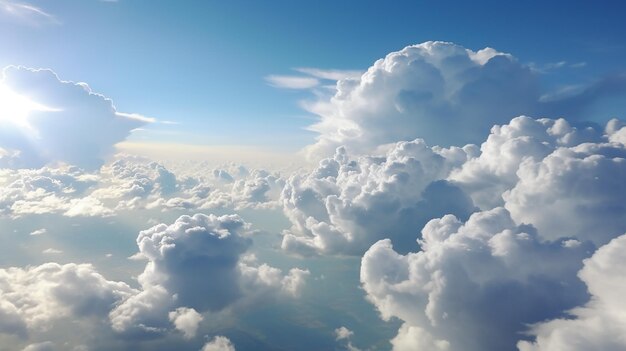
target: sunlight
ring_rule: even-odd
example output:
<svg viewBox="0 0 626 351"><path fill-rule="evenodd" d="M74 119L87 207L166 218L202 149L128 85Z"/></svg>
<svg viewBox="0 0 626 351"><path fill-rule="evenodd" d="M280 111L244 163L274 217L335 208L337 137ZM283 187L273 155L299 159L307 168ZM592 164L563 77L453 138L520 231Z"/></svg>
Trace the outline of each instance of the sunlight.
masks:
<svg viewBox="0 0 626 351"><path fill-rule="evenodd" d="M56 111L56 110L31 100L27 97L16 93L6 86L7 85L0 84L0 123L4 123L8 122L17 126L29 128L28 119L29 114L34 111Z"/></svg>

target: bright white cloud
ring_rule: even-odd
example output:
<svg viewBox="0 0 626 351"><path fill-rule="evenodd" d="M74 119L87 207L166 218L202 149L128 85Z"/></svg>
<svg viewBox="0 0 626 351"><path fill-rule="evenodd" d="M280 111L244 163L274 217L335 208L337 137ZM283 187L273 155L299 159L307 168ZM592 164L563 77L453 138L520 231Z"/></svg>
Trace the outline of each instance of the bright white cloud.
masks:
<svg viewBox="0 0 626 351"><path fill-rule="evenodd" d="M17 268L0 269L0 321L0 332L22 335L26 335L27 331L34 330L44 330L50 327L50 323L68 317L75 319L94 315L101 318L107 315L109 310L116 304L135 293L127 284L119 282L109 281L95 271L93 266L85 264L71 264L61 265L54 263L47 263L42 265L23 269Z"/></svg>
<svg viewBox="0 0 626 351"><path fill-rule="evenodd" d="M131 130L150 121L136 114L127 114L117 112L111 100L92 91L87 84L62 81L52 70L37 70L20 67L9 66L3 70L1 85L4 91L20 97L22 104L13 103L0 108L3 116L0 120L0 147L14 152L12 159L0 158L0 166L23 167L39 167L47 163L64 162L91 170L99 168L114 151L113 146L127 137Z"/></svg>
<svg viewBox="0 0 626 351"><path fill-rule="evenodd" d="M236 351L235 347L229 339L223 336L216 336L206 343L200 351Z"/></svg>
<svg viewBox="0 0 626 351"><path fill-rule="evenodd" d="M182 332L185 338L188 339L195 337L200 323L203 319L202 315L193 309L189 308L181 307L173 311L168 314L170 321L174 324L176 329Z"/></svg>
<svg viewBox="0 0 626 351"><path fill-rule="evenodd" d="M281 196L284 212L294 225L285 234L282 245L283 249L302 254L361 254L372 244L382 238L391 237L395 244L404 252L411 249L416 249L415 234L429 219L451 213L466 218L474 209L470 199L458 188L445 180L452 169L463 164L476 148L430 148L421 140L397 143L382 157L370 157L352 158L343 148L339 148L334 157L322 160L317 168L309 173L295 175L289 178Z"/></svg>
<svg viewBox="0 0 626 351"><path fill-rule="evenodd" d="M320 133L316 143L307 147L306 151L314 161L329 156L338 146L346 146L351 153L371 154L380 146L399 141L423 138L431 145L449 146L480 142L487 135L491 126L509 121L512 117L525 114L529 115L555 117L564 116L574 121L589 117L603 98L623 95L626 85L626 76L618 75L587 85L583 85L565 95L544 91L534 69L520 63L512 56L489 48L473 51L452 43L440 42L426 42L406 47L378 60L364 74L339 80L332 98L322 94L318 100L303 103L306 109L320 117L319 122L311 126L310 130ZM614 116L599 116L605 118Z"/></svg>
<svg viewBox="0 0 626 351"><path fill-rule="evenodd" d="M473 214L465 224L451 214L431 221L423 228L421 243L422 251L401 255L394 251L389 240L379 241L368 250L362 259L361 278L368 299L377 307L385 321L395 316L405 322L392 342L395 350L433 349L438 350L512 350L529 323L534 323L558 316L565 310L574 307L587 299L586 289L575 274L582 267L582 260L594 248L588 243L569 247L560 240L553 242L542 241L532 226L515 224L505 209L498 208Z"/></svg>
<svg viewBox="0 0 626 351"><path fill-rule="evenodd" d="M400 51L391 53L376 62L360 78L339 80L335 95L329 100L321 100L307 105L308 110L320 116L320 122L312 126L312 130L320 133L317 143L307 149L316 158L330 154L337 146L344 145L353 152L370 152L380 145L403 140L412 140L418 137L423 138L431 145L462 145L480 140L486 135L493 124L523 113L534 113L539 96L538 82L529 68L522 65L509 55L488 48L475 52L450 43L438 42L428 42L407 47Z"/></svg>

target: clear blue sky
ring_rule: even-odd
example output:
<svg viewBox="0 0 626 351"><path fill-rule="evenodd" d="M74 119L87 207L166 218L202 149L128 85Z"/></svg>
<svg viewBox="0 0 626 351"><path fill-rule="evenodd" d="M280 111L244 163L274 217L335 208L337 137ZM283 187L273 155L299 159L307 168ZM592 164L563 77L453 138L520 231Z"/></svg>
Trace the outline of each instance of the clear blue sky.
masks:
<svg viewBox="0 0 626 351"><path fill-rule="evenodd" d="M311 67L329 69L365 69L377 59L404 46L430 40L452 41L474 50L489 46L512 54L522 62L543 65L564 61L571 63L585 62L587 66L576 70L562 70L543 76L549 87L583 82L624 69L626 53L626 4L621 1L584 2L578 1L466 1L304 1L284 0L256 1L74 0L42 0L29 2L55 18L20 21L4 16L0 20L0 67L9 64L51 68L64 79L87 82L94 90L112 98L120 111L133 112L182 123L172 128L176 133L152 133L147 136L153 140L211 144L255 144L296 147L310 143L314 135L301 129L313 121L298 105L298 101L308 96L308 92L276 89L263 79L270 74L291 74L294 67Z"/></svg>

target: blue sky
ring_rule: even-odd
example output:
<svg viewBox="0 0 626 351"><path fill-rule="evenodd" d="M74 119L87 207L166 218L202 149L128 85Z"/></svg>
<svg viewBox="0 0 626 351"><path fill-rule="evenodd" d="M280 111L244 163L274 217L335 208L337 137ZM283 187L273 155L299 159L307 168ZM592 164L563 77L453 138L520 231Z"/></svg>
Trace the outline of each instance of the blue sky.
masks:
<svg viewBox="0 0 626 351"><path fill-rule="evenodd" d="M263 77L275 74L293 74L292 68L305 67L328 69L365 70L377 59L408 45L430 40L452 41L474 50L489 46L512 54L523 63L546 67L564 61L585 67L552 69L542 75L547 90L575 84L582 84L623 69L626 30L622 16L625 6L617 0L602 3L555 1L512 2L486 1L454 3L446 1L395 1L389 4L371 1L268 1L262 2L220 1L81 1L33 1L33 5L51 15L52 19L30 13L28 21L11 20L5 12L0 23L0 66L12 64L55 69L62 79L88 82L94 91L104 93L113 100L118 109L182 123L174 128L150 127L161 131L141 135L142 139L215 145L240 143L295 150L309 143L315 135L303 130L315 117L300 108L298 102L311 97L308 92L277 89L270 86Z"/></svg>

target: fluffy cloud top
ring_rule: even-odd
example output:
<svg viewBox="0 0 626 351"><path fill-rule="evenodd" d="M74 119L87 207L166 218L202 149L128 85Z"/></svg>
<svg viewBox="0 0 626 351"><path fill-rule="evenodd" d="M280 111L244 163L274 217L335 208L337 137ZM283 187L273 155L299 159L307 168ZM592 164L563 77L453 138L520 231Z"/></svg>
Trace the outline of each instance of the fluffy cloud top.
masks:
<svg viewBox="0 0 626 351"><path fill-rule="evenodd" d="M97 169L103 164L106 157L111 155L114 150L113 146L127 137L130 131L150 121L140 116L117 112L111 100L92 91L87 84L62 81L52 70L37 70L11 66L4 69L0 85L18 97L32 101L37 107L22 106L18 109L10 105L15 102L5 101L0 108L0 148L5 150L4 156L0 155L0 167L39 167L50 162L64 162L88 169Z"/></svg>
<svg viewBox="0 0 626 351"><path fill-rule="evenodd" d="M487 135L492 125L504 123L518 115L529 115L554 118L562 116L578 121L598 114L597 104L605 98L624 96L626 89L626 75L615 75L596 82L569 96L555 96L547 100L536 71L517 61L513 56L489 48L473 51L452 43L432 41L406 47L377 61L360 77L346 77L337 83L335 93L331 98L323 97L316 101L304 104L305 108L320 117L320 121L309 128L319 134L317 142L305 149L314 161L328 156L339 146L346 146L350 152L361 154L372 153L376 148L389 143L423 138L431 145L445 146L478 143ZM600 118L616 117L604 115Z"/></svg>
<svg viewBox="0 0 626 351"><path fill-rule="evenodd" d="M410 142L401 142L392 147L384 157L363 157L354 159L349 156L344 148L339 148L334 157L322 160L317 168L308 174L292 176L288 181L281 196L284 212L294 225L286 234L282 244L284 249L304 254L310 253L343 254L360 254L380 238L390 237L401 250L415 249L415 234L428 220L451 212L465 219L474 209L471 199L458 188L445 180L452 169L464 163L476 148L430 148L420 139Z"/></svg>
<svg viewBox="0 0 626 351"><path fill-rule="evenodd" d="M315 155L329 155L337 146L345 145L354 152L368 151L380 145L401 140L412 140L419 136L432 145L461 145L478 141L487 133L492 125L522 114L534 114L540 94L538 82L531 70L518 62L510 55L501 53L489 48L474 52L452 43L438 42L425 42L389 54L383 59L378 60L358 79L345 79L338 82L336 94L328 101L321 101L307 106L309 110L321 116L321 121L310 128L320 133L318 142L307 150Z"/></svg>
<svg viewBox="0 0 626 351"><path fill-rule="evenodd" d="M334 157L322 160L314 170L289 177L281 196L284 211L293 225L285 234L282 245L284 249L302 254L360 254L379 239L390 238L399 252L417 249L415 239L419 230L428 220L451 213L464 220L474 211L505 207L516 222L534 224L543 239L553 240L563 237L573 237L582 241L591 240L599 247L626 230L626 207L623 202L626 192L626 146L614 139L625 129L617 120L609 122L605 131L590 127L575 127L563 119L538 119L522 116L512 119L508 124L496 125L480 148L474 145L447 148L429 147L420 139L395 144L382 156L351 157L344 148L338 148Z"/></svg>
<svg viewBox="0 0 626 351"><path fill-rule="evenodd" d="M452 215L429 221L422 231L422 251L405 255L396 254L388 240L382 240L371 247L362 259L361 280L369 300L377 307L384 319L398 317L405 323L392 342L395 350L433 349L438 350L514 350L521 332L525 332L528 324L560 316L563 311L587 300L586 287L577 279L576 272L582 267L582 259L594 248L590 243L566 244L566 240L543 242L531 226L516 224L504 208L473 214L465 224Z"/></svg>
<svg viewBox="0 0 626 351"><path fill-rule="evenodd" d="M229 339L223 336L216 336L211 340L206 343L200 351L236 351L235 347Z"/></svg>

